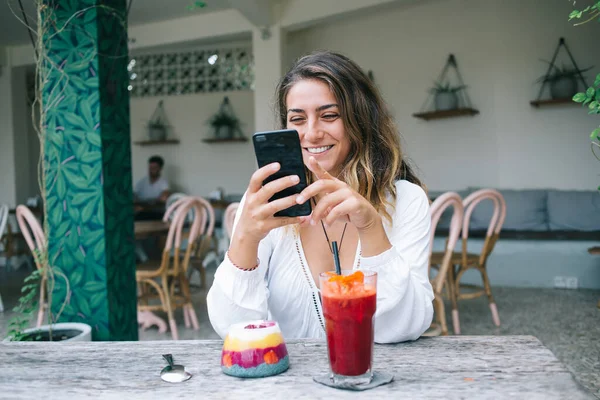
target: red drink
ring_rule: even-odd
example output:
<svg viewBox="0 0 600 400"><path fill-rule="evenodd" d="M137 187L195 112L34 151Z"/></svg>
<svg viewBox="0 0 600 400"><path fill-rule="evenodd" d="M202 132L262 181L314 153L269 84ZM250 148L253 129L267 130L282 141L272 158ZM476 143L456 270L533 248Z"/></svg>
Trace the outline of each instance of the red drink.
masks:
<svg viewBox="0 0 600 400"><path fill-rule="evenodd" d="M343 275L322 274L320 278L323 309L326 322L326 328L329 358L331 370L335 380L336 376L349 377L362 377L369 383L371 379L372 352L374 340L373 331L373 319L376 309L376 274L371 272L361 272L343 271Z"/></svg>

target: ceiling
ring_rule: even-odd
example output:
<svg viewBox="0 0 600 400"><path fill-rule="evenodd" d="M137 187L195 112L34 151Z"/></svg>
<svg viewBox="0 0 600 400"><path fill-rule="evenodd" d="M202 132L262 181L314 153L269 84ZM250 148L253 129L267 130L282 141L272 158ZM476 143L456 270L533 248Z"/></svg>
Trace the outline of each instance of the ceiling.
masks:
<svg viewBox="0 0 600 400"><path fill-rule="evenodd" d="M132 1L129 19L129 25L135 25L172 19L232 8L227 0L206 0L202 1L190 0L126 0L127 2ZM27 29L14 15L11 9L18 14L22 20L22 16L18 0L0 0L0 26L4 27L0 33L0 46L10 46L27 44L30 40L28 36ZM37 0L21 0L30 24L35 23L35 9L34 5ZM196 3L204 3L206 7L191 7Z"/></svg>

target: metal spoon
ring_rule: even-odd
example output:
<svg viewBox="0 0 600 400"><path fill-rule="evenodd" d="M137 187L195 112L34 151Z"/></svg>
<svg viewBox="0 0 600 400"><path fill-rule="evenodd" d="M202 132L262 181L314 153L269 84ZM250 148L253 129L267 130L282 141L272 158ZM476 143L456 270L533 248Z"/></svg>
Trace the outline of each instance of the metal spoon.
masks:
<svg viewBox="0 0 600 400"><path fill-rule="evenodd" d="M192 375L186 371L183 365L174 365L172 354L165 354L161 356L167 361L169 365L163 368L160 374L161 379L167 382L172 383L178 383L186 381L192 377Z"/></svg>

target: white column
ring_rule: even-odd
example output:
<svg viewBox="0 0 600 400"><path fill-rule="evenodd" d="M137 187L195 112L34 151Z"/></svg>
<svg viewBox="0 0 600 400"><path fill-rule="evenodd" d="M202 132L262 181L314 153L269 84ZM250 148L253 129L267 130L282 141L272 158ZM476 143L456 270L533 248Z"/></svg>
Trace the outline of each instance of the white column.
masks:
<svg viewBox="0 0 600 400"><path fill-rule="evenodd" d="M11 207L16 206L16 184L14 144L13 119L13 105L12 94L13 90L12 69L8 61L3 67L0 73L0 204L6 203ZM2 52L6 49L0 49Z"/></svg>
<svg viewBox="0 0 600 400"><path fill-rule="evenodd" d="M282 44L285 40L285 33L278 24L265 29L254 28L252 34L255 77L254 102L255 114L255 131L262 131L276 129L277 125L274 116L274 102L276 86L282 75L282 64L283 60L282 51Z"/></svg>

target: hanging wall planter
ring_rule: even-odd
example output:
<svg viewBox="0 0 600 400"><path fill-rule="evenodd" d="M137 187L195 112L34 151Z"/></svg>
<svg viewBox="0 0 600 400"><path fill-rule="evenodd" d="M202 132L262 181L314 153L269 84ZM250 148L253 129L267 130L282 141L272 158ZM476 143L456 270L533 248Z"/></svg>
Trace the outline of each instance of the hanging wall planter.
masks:
<svg viewBox="0 0 600 400"><path fill-rule="evenodd" d="M239 120L236 116L230 103L228 97L225 97L219 108L218 112L211 117L207 123L211 128L211 137L202 140L205 142L213 143L218 142L224 142L247 141L241 130L241 124Z"/></svg>
<svg viewBox="0 0 600 400"><path fill-rule="evenodd" d="M421 112L413 114L414 117L427 120L477 114L480 112L472 108L470 99L466 93L466 89L459 71L454 55L450 54L446 64L438 79L429 91L430 94L421 108ZM459 84L453 86L446 75L450 67L454 68Z"/></svg>
<svg viewBox="0 0 600 400"><path fill-rule="evenodd" d="M163 102L164 101L160 100L149 122L147 127L148 131L148 137L150 141L155 142L161 142L167 139L168 126L169 128L168 120L163 106Z"/></svg>
<svg viewBox="0 0 600 400"><path fill-rule="evenodd" d="M572 98L578 91L580 81L584 87L588 87L582 73L588 71L591 67L581 70L577 65L566 43L565 39L561 37L552 59L550 62L546 61L548 65L547 72L535 82L542 84L536 100L529 102L532 106L537 107L548 104L573 103ZM561 69L555 64L558 53L563 46L570 59L572 66L563 65ZM546 85L548 85L550 97L549 99L542 99Z"/></svg>

